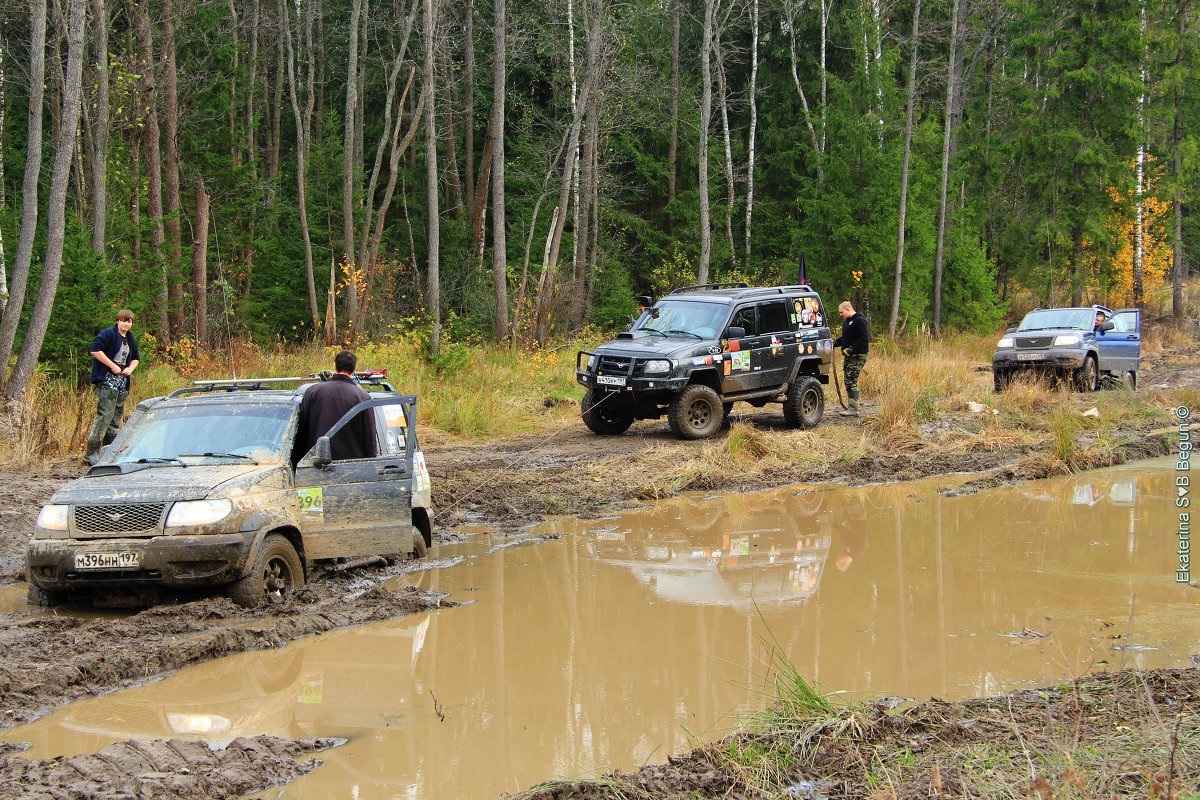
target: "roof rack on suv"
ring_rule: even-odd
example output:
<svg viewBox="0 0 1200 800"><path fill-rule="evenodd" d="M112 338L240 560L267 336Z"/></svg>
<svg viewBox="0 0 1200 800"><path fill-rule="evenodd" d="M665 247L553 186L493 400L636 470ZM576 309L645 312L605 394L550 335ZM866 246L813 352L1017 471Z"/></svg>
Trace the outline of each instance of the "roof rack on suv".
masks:
<svg viewBox="0 0 1200 800"><path fill-rule="evenodd" d="M764 287L759 287L751 290L746 296L754 296L768 294L783 294L798 291L815 292L812 286L806 283L786 286Z"/></svg>
<svg viewBox="0 0 1200 800"><path fill-rule="evenodd" d="M214 392L253 391L281 388L281 384L300 384L326 380L320 372L304 376L265 378L219 379L197 380L193 382L193 386L180 388L171 392L167 397L171 398L187 394ZM394 387L385 380L388 375L388 369L373 369L354 372L354 377L362 384L381 387L394 392Z"/></svg>
<svg viewBox="0 0 1200 800"><path fill-rule="evenodd" d="M695 285L676 288L669 293L670 295L698 290L713 290L725 288L747 288L747 283L739 281L737 282L731 282L709 283Z"/></svg>

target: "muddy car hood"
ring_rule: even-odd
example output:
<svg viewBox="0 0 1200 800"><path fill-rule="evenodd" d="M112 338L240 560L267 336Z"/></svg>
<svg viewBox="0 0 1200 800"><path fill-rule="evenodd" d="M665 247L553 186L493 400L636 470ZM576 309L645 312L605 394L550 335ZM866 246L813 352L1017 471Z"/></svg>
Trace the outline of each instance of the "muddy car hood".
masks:
<svg viewBox="0 0 1200 800"><path fill-rule="evenodd" d="M70 482L56 492L48 502L58 504L104 503L113 501L168 502L205 499L224 484L234 482L247 488L260 482L272 473L285 469L278 464L261 465L247 464L212 464L214 465L158 466L125 473L88 475Z"/></svg>
<svg viewBox="0 0 1200 800"><path fill-rule="evenodd" d="M1042 329L1018 330L1009 335L1017 337L1054 337L1064 335L1078 335L1082 337L1094 332L1076 328L1049 328Z"/></svg>

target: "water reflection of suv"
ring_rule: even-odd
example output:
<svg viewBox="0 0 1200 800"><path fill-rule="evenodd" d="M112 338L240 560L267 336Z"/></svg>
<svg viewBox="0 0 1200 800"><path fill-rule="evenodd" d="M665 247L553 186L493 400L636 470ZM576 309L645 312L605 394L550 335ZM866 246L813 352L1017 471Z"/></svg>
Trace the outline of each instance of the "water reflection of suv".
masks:
<svg viewBox="0 0 1200 800"><path fill-rule="evenodd" d="M250 606L305 585L306 564L323 559L384 555L424 555L431 540L430 479L416 436L416 397L400 395L377 376L363 376L372 397L352 408L308 453L293 453L301 398L310 384L284 386L308 379L277 379L207 382L142 402L98 464L57 491L42 509L25 557L30 602L45 606L78 595L128 595L151 601L160 588L226 587L235 601ZM359 414L373 414L378 455L372 458L334 461L329 441Z"/></svg>
<svg viewBox="0 0 1200 800"><path fill-rule="evenodd" d="M782 402L785 420L794 427L815 427L822 419L824 400L822 385L828 383L833 348L825 310L817 293L808 285L756 288L726 283L679 288L643 312L630 329L595 350L577 353L576 380L587 389L582 405L584 423L595 433L609 436L625 432L636 419L657 419L666 415L672 430L682 438L697 439L714 435L735 401L746 401L759 408L771 402Z"/></svg>
<svg viewBox="0 0 1200 800"><path fill-rule="evenodd" d="M1140 365L1140 310L1122 309L1115 312L1103 306L1072 308L1036 309L1025 316L1017 327L1009 330L998 342L993 355L994 391L1003 391L1017 374L1024 372L1047 373L1059 380L1070 379L1077 391L1096 391L1102 384L1119 383L1135 389ZM1096 316L1104 313L1105 323L1097 327Z"/></svg>

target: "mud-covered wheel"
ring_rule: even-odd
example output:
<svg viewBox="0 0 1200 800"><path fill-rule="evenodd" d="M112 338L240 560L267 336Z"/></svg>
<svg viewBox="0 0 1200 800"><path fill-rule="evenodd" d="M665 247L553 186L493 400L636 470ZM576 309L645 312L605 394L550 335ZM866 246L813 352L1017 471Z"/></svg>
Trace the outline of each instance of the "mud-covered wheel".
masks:
<svg viewBox="0 0 1200 800"><path fill-rule="evenodd" d="M668 421L673 433L686 439L702 439L713 435L720 427L723 421L723 405L717 393L711 388L702 384L692 384L685 387L681 393L673 400L668 409Z"/></svg>
<svg viewBox="0 0 1200 800"><path fill-rule="evenodd" d="M268 602L278 602L288 597L297 589L302 588L305 584L303 568L295 549L283 535L272 534L267 536L245 576L232 585L229 593L234 602L244 607L253 608Z"/></svg>
<svg viewBox="0 0 1200 800"><path fill-rule="evenodd" d="M587 427L594 433L600 435L618 435L625 432L631 425L634 419L631 411L622 405L614 394L588 389L581 402L582 417Z"/></svg>
<svg viewBox="0 0 1200 800"><path fill-rule="evenodd" d="M993 375L994 393L1001 393L1008 389L1013 380L1013 375L1010 370L998 369L993 369Z"/></svg>
<svg viewBox="0 0 1200 800"><path fill-rule="evenodd" d="M791 426L803 429L815 427L822 420L824 404L824 391L818 379L808 374L808 376L798 376L789 389L783 403L785 421Z"/></svg>
<svg viewBox="0 0 1200 800"><path fill-rule="evenodd" d="M1098 386L1098 373L1096 359L1092 356L1088 354L1082 366L1074 370L1072 377L1074 388L1080 392L1093 392L1097 390Z"/></svg>
<svg viewBox="0 0 1200 800"><path fill-rule="evenodd" d="M69 599L69 593L64 591L46 590L31 584L27 587L27 603L32 606L43 607L51 607L63 604Z"/></svg>
<svg viewBox="0 0 1200 800"><path fill-rule="evenodd" d="M410 555L410 559L417 560L426 558L428 554L428 546L421 531L415 527L412 528L412 541L413 547Z"/></svg>

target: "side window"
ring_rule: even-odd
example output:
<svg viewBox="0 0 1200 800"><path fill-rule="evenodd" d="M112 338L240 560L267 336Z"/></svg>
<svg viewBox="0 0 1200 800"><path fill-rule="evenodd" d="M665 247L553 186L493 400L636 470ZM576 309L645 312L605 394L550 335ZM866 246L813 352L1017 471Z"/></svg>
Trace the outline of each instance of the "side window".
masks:
<svg viewBox="0 0 1200 800"><path fill-rule="evenodd" d="M379 455L388 456L404 455L406 449L407 429L407 421L405 417L403 406L397 404L380 406L376 414L376 421L381 443Z"/></svg>
<svg viewBox="0 0 1200 800"><path fill-rule="evenodd" d="M768 333L785 332L791 329L789 318L784 302L779 301L760 304L761 333Z"/></svg>
<svg viewBox="0 0 1200 800"><path fill-rule="evenodd" d="M759 330L756 321L755 307L751 306L748 306L737 309L730 323L730 327L744 327L746 336L753 336L758 334Z"/></svg>
<svg viewBox="0 0 1200 800"><path fill-rule="evenodd" d="M825 327L825 320L819 299L813 296L791 298L791 320L794 325L801 328Z"/></svg>
<svg viewBox="0 0 1200 800"><path fill-rule="evenodd" d="M1123 313L1114 315L1113 320L1114 326L1112 332L1130 332L1136 330L1136 322L1133 313Z"/></svg>

